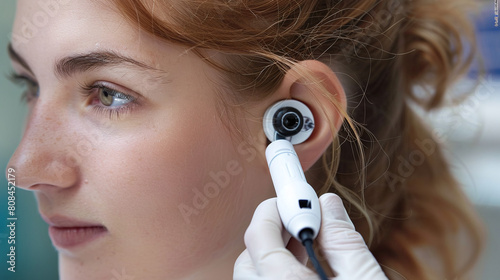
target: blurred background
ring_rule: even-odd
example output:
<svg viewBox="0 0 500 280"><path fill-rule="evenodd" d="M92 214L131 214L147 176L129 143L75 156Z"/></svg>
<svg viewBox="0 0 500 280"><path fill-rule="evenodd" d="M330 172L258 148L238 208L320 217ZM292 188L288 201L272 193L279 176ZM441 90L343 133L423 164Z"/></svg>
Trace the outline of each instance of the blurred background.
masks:
<svg viewBox="0 0 500 280"><path fill-rule="evenodd" d="M48 236L48 227L38 214L36 202L32 193L16 188L16 215L18 219L16 223L16 273L8 272L9 263L7 263L10 245L6 243L9 232L7 226L8 204L7 181L4 173L9 159L21 139L25 117L27 112L26 107L20 102L20 97L23 90L9 81L6 77L12 70L7 53L7 45L10 40L16 2L15 0L2 0L0 8L0 168L1 172L0 179L0 280L24 280L39 279L54 280L58 279L57 268L57 255Z"/></svg>
<svg viewBox="0 0 500 280"><path fill-rule="evenodd" d="M487 75L481 79L475 92L460 106L427 116L436 131L446 135L447 142L447 153L456 175L463 184L465 191L471 199L485 222L489 232L489 237L485 254L478 269L481 279L500 279L500 267L497 262L500 258L500 162L500 28L494 26L494 0L484 2L483 12L476 20L479 41L487 69ZM38 214L36 202L32 194L18 188L16 192L16 273L7 272L8 236L7 225L7 181L2 174L0 181L0 279L18 280L39 279L49 280L57 278L57 255L51 243L47 232L48 228ZM8 161L20 141L27 108L19 102L22 90L9 82L5 77L11 70L6 50L10 38L15 9L15 0L2 0L0 12L0 163L1 171L5 170ZM468 77L460 83L459 87L466 87L475 82L473 69Z"/></svg>

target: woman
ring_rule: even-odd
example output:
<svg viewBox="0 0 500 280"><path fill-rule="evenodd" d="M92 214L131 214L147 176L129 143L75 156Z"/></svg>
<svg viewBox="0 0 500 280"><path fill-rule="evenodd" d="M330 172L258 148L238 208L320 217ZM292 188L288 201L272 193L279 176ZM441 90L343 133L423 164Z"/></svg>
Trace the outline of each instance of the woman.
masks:
<svg viewBox="0 0 500 280"><path fill-rule="evenodd" d="M468 1L206 1L65 1L39 2L19 0L10 52L16 79L27 82L26 100L31 111L24 136L8 166L16 170L17 186L34 191L42 217L50 224L49 234L59 254L60 279L111 279L115 270L139 279L226 279L235 278L260 279L303 279L314 274L303 265L302 248L292 239L284 252L288 237L281 237L279 218L275 210L274 191L263 153L268 143L262 130L262 117L266 109L278 100L295 99L307 104L317 120L313 136L295 148L309 181L320 194L331 192L341 197L349 215L344 214L339 199L331 194L322 197L323 223L319 246L333 271L347 279L362 279L355 271L368 258L368 271L382 277L380 267L390 279L446 279L467 277L478 255L482 234L474 212L447 168L436 139L414 114L409 102L431 110L442 104L446 88L467 68L471 55L464 56L462 40L472 35L464 13ZM362 239L354 237L361 250L338 253L353 231L349 217L371 252L366 251ZM243 237L257 205L266 199L257 210L243 243ZM416 94L418 85L428 89L428 95ZM351 265L352 270L342 271L345 264Z"/></svg>

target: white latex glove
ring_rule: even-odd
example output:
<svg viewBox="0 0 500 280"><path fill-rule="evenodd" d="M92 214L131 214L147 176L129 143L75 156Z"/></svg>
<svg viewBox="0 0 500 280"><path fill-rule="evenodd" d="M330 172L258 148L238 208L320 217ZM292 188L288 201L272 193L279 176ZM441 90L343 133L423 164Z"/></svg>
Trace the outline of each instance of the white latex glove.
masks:
<svg viewBox="0 0 500 280"><path fill-rule="evenodd" d="M319 276L304 265L307 259L307 255L302 245L284 230L279 216L276 204L276 197L263 202L257 207L252 220L245 234L245 243L247 247L235 262L233 278L238 280L247 279L271 279L276 280L283 279L292 280L313 279L318 280ZM322 223L319 235L315 241L321 249L330 266L335 272L337 276L333 279L343 279L372 280L387 279L380 266L366 246L362 237L355 229L344 208L341 200L337 195L329 193L321 196L319 200L321 205Z"/></svg>

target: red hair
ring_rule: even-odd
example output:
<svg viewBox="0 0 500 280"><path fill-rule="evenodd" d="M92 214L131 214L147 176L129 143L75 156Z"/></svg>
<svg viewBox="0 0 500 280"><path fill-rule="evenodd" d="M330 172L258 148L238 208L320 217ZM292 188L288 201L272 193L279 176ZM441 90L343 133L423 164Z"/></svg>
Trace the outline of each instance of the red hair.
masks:
<svg viewBox="0 0 500 280"><path fill-rule="evenodd" d="M130 22L160 39L190 47L202 54L204 49L216 50L223 55L209 62L221 72L232 92L225 94L225 112L232 112L229 108L238 100L259 100L271 94L279 85L286 71L298 61L310 59L320 60L334 69L346 88L348 103L347 121L337 140L308 174L319 193L330 191L341 196L354 223L369 245L370 249L392 280L402 276L407 279L452 279L467 277L478 257L482 246L483 230L474 210L451 174L438 143L408 104L415 103L428 110L436 108L443 104L446 89L466 71L475 53L466 53L464 43L467 39L473 48L474 33L465 13L472 3L467 0L360 1L278 0L274 1L260 0L163 1L115 0L115 4ZM428 93L423 97L415 92L418 87L425 88Z"/></svg>

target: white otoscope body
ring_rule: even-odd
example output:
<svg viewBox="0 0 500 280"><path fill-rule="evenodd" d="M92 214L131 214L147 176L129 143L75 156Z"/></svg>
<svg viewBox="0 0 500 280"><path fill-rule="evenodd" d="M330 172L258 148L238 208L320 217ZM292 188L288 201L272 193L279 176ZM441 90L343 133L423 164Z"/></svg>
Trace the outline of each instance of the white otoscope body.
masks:
<svg viewBox="0 0 500 280"><path fill-rule="evenodd" d="M316 192L307 182L298 157L291 143L286 140L277 140L270 143L266 150L266 157L274 186L277 196L277 206L283 224L289 233L293 235L299 241L299 233L306 228L312 230L315 239L319 231L321 224L321 214L319 201Z"/></svg>

